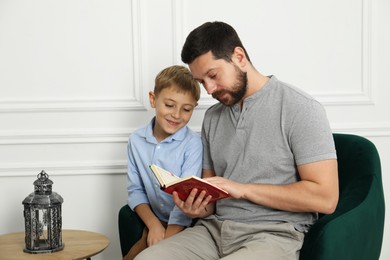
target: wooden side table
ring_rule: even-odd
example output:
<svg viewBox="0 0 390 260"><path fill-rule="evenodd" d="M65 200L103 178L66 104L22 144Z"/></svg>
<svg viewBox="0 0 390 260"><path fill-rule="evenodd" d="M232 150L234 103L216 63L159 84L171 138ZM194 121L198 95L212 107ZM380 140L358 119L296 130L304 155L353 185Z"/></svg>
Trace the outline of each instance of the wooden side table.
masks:
<svg viewBox="0 0 390 260"><path fill-rule="evenodd" d="M89 231L75 230L62 230L62 241L65 245L63 250L56 252L45 254L35 254L25 253L23 250L25 246L25 232L20 232L0 235L0 260L21 260L25 259L30 260L70 260L87 259L103 251L108 246L110 242L108 238L101 234Z"/></svg>

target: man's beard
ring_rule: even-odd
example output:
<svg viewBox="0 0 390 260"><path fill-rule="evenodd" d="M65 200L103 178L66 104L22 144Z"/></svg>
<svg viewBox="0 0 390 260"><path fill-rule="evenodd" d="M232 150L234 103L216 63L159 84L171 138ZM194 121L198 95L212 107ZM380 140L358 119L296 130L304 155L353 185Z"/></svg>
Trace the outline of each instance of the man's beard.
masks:
<svg viewBox="0 0 390 260"><path fill-rule="evenodd" d="M232 106L238 103L245 96L247 89L247 73L242 71L235 65L234 66L237 74L235 83L231 90L222 90L212 93L212 97L216 99L222 103L227 106ZM222 95L226 94L226 93L230 96L230 99L228 98L221 99L217 97L219 97Z"/></svg>

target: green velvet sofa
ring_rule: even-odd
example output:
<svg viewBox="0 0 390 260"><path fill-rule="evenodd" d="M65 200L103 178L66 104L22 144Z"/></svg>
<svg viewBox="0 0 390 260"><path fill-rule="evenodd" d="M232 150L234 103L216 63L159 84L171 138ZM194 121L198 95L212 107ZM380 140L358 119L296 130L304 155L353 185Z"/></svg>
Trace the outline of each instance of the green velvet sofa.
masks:
<svg viewBox="0 0 390 260"><path fill-rule="evenodd" d="M333 134L336 146L338 161L340 195L338 204L334 213L329 215L321 215L319 220L314 224L306 236L300 255L300 260L372 260L379 259L382 245L385 211L384 195L382 184L380 159L376 148L372 142L360 136L347 134ZM122 255L126 254L130 248L141 236L144 225L139 217L125 204L119 211L118 219L120 242Z"/></svg>

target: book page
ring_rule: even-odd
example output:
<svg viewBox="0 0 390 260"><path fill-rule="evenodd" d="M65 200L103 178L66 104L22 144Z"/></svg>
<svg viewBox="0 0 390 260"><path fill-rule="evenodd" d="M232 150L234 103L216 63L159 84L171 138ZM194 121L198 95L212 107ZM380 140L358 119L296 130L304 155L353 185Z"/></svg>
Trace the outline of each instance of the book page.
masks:
<svg viewBox="0 0 390 260"><path fill-rule="evenodd" d="M168 171L156 165L152 164L150 167L154 174L155 174L161 185L162 186L164 187L175 181L180 180L180 177L179 177Z"/></svg>

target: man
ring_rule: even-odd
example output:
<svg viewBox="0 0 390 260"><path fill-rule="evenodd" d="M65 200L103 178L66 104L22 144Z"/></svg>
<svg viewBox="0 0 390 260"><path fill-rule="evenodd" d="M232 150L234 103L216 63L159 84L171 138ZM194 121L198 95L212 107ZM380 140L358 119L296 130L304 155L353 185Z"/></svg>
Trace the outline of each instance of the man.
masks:
<svg viewBox="0 0 390 260"><path fill-rule="evenodd" d="M205 191L195 198L196 192L194 189L186 201L181 201L176 194L173 195L175 204L190 217L199 218L195 226L167 239L143 252L138 259L212 259L298 259L305 234L318 217L318 212L328 214L334 212L338 199L338 182L336 154L332 134L326 114L322 106L310 96L298 89L278 80L275 76L267 77L258 72L253 65L235 30L228 24L221 22L208 22L193 30L187 38L182 51L182 60L189 65L192 74L219 103L209 108L205 115L202 128L202 141L204 146L203 165L203 178L229 192L232 198L208 204L210 197L205 197Z"/></svg>

